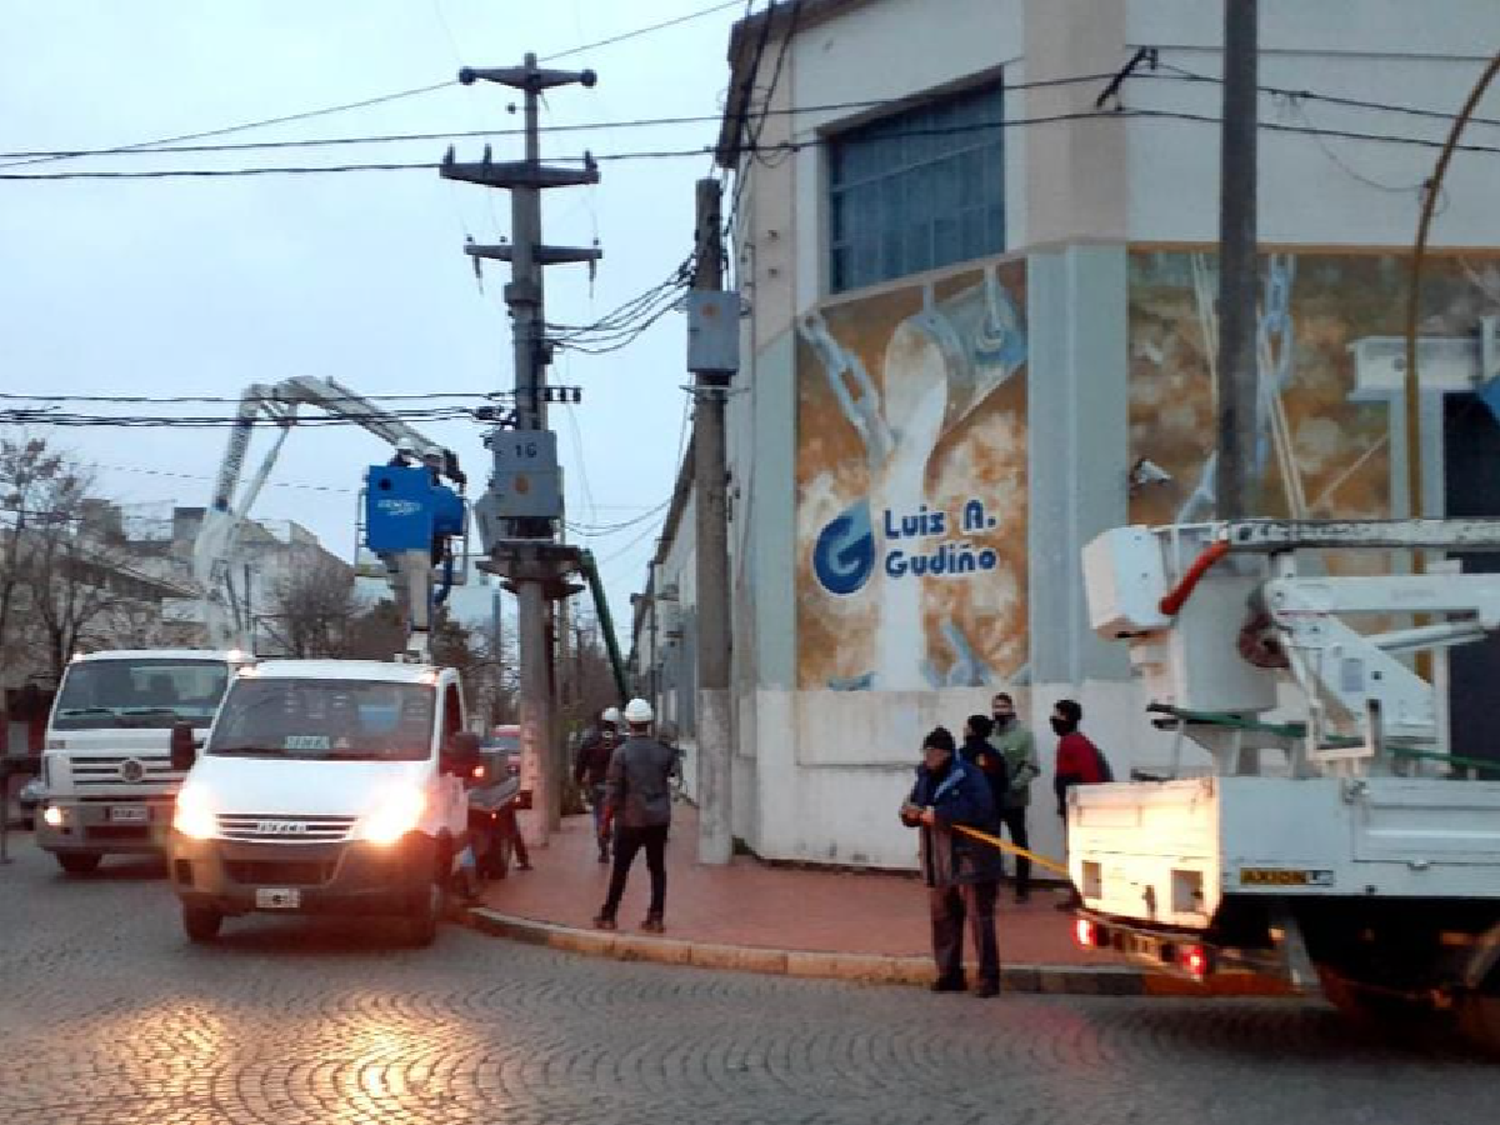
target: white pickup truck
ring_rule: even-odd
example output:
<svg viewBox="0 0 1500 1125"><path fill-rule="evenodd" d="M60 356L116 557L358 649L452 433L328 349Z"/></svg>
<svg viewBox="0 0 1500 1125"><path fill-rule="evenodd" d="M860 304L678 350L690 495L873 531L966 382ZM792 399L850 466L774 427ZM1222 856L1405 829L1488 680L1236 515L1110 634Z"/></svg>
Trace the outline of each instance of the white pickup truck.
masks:
<svg viewBox="0 0 1500 1125"><path fill-rule="evenodd" d="M201 734L211 724L231 676L254 659L238 651L157 649L105 651L76 656L67 667L49 718L42 762L43 803L36 821L36 840L70 875L92 872L107 854L159 854L165 849L173 799L184 774L171 766L170 733L180 723Z"/></svg>
<svg viewBox="0 0 1500 1125"><path fill-rule="evenodd" d="M195 754L190 731L179 727L173 752L176 766L191 769L178 796L169 851L172 884L181 904L184 929L193 942L213 941L226 917L259 911L288 914L389 915L405 919L412 944L425 945L433 940L450 883L469 839L469 804L463 781L480 766L478 737L466 731L464 704L456 671L427 665L365 661L265 661L236 675L201 755Z"/></svg>
<svg viewBox="0 0 1500 1125"><path fill-rule="evenodd" d="M1450 1015L1479 1045L1500 1051L1500 759L1465 759L1449 754L1443 698L1401 656L1483 638L1500 629L1500 575L1442 572L1372 575L1368 552L1354 575L1328 574L1327 552L1500 551L1500 521L1247 522L1205 526L1119 529L1101 536L1084 553L1091 622L1100 635L1128 643L1155 724L1176 736L1175 764L1164 779L1078 787L1068 794L1069 872L1083 900L1075 931L1081 945L1115 949L1191 978L1247 970L1278 976L1302 989L1318 988L1347 1013L1404 1023ZM1207 751L1209 764L1190 772L1183 757L1185 739ZM1366 623L1358 633L1344 617Z"/></svg>

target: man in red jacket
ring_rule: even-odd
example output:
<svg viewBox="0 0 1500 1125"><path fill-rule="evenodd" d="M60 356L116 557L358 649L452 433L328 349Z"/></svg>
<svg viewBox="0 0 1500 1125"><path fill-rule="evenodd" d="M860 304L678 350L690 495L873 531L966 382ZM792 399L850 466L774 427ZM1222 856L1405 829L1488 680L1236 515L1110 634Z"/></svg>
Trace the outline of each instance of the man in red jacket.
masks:
<svg viewBox="0 0 1500 1125"><path fill-rule="evenodd" d="M1083 715L1081 705L1070 699L1062 699L1055 704L1051 720L1052 728L1059 738L1054 777L1054 789L1058 804L1058 812L1064 823L1064 847L1067 848L1067 793L1075 785L1097 784L1110 780L1110 771L1100 749L1078 729ZM1068 897L1056 905L1059 910L1070 910L1082 905L1082 900L1076 888L1072 886Z"/></svg>
<svg viewBox="0 0 1500 1125"><path fill-rule="evenodd" d="M1075 785L1100 783L1109 780L1103 757L1097 746L1078 729L1083 715L1081 706L1070 698L1056 702L1051 719L1052 728L1059 737L1056 760L1054 786L1060 816L1066 817L1067 792Z"/></svg>

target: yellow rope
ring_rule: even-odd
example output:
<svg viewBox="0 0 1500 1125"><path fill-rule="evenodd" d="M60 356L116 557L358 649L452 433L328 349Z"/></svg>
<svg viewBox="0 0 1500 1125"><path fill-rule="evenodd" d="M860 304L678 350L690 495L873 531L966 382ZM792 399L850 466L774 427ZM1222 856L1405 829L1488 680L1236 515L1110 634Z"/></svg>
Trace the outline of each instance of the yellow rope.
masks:
<svg viewBox="0 0 1500 1125"><path fill-rule="evenodd" d="M963 825L952 825L953 829L1007 852L1026 857L1040 866L1070 879L1070 874L1067 867L997 837Z"/></svg>

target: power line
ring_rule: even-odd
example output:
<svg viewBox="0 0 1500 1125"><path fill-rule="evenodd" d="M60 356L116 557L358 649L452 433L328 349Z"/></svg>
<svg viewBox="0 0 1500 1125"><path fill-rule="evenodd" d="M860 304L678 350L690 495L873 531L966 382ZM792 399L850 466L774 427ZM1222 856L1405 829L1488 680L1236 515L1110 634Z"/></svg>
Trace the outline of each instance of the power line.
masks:
<svg viewBox="0 0 1500 1125"><path fill-rule="evenodd" d="M107 155L149 149L157 146L202 139L276 125L285 124L410 98L433 92L456 84L452 79L442 82L376 96L352 102L277 117L267 118L225 127L128 144L86 153L65 153L43 154L5 164L0 167L10 167L70 158L76 155Z"/></svg>
<svg viewBox="0 0 1500 1125"><path fill-rule="evenodd" d="M554 61L587 51L594 50L624 42L661 30L673 27L739 6L739 0L729 0L727 2L632 31L553 54L542 56L539 61L546 62Z"/></svg>
<svg viewBox="0 0 1500 1125"><path fill-rule="evenodd" d="M17 392L0 392L0 400L23 401L106 403L129 404L230 404L246 402L285 404L285 400L274 395L249 398L221 396L147 396L28 394ZM323 397L318 401L417 401L437 399L489 399L497 397L509 397L513 392L454 392L398 393Z"/></svg>
<svg viewBox="0 0 1500 1125"><path fill-rule="evenodd" d="M1412 116L1450 123L1457 117L1452 112L1421 107L1321 93L1310 89L1296 89L1261 84L1257 89L1260 93L1306 101L1317 101L1339 106ZM1160 68L1170 73L1137 72L1134 77L1159 80L1163 79L1220 85L1224 82L1221 77L1199 73L1179 66L1162 63ZM1500 127L1500 119L1475 117L1470 119L1472 124Z"/></svg>
<svg viewBox="0 0 1500 1125"><path fill-rule="evenodd" d="M269 175L305 175L397 171L434 171L441 165L431 162L396 162L309 166L265 166L213 169L194 168L139 171L89 171L50 173L0 173L0 181L124 180L186 178L228 178ZM1218 116L1159 109L1126 109L1113 111L1091 110L993 122L913 129L891 134L885 139L958 134L996 129L1003 130L1096 119L1127 120L1154 119L1220 125ZM1444 142L1403 135L1269 123L1261 123L1262 130L1289 134L1338 138L1429 149L1441 148ZM674 159L702 156L710 147L624 152L567 158L575 162ZM819 137L768 145L740 146L730 154L770 153L794 153L837 143L838 137ZM1458 144L1456 151L1493 154L1500 153L1500 145Z"/></svg>
<svg viewBox="0 0 1500 1125"><path fill-rule="evenodd" d="M76 158L117 155L201 154L453 140L524 136L523 129L470 129L296 139L292 140L240 142L220 145L159 145L146 150L122 149L28 150L0 153L0 159L37 157ZM539 126L539 132L552 134L719 123L723 116L700 114L548 125ZM864 110L893 104L888 97L790 107L783 109L762 108L761 118ZM1088 74L1075 77L1017 83L1005 87L1010 92L1096 82L1110 76L1102 74Z"/></svg>
<svg viewBox="0 0 1500 1125"><path fill-rule="evenodd" d="M69 159L80 156L109 155L156 148L161 146L295 122L415 97L454 85L454 80L450 79L428 85L384 94L346 103L197 132L116 146L107 149L30 155L7 164L0 164L0 168ZM541 61L551 61L584 51L598 49L701 18L735 6L738 0L719 5L547 56Z"/></svg>

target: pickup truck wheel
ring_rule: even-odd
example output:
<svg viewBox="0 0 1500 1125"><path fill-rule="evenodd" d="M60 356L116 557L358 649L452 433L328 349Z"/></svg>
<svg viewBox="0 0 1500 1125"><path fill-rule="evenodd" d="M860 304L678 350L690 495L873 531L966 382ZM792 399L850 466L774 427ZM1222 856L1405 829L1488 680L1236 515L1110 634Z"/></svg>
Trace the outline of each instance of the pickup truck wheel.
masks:
<svg viewBox="0 0 1500 1125"><path fill-rule="evenodd" d="M213 942L219 935L224 917L222 913L212 907L184 906L182 910L182 919L184 931L191 942L201 944Z"/></svg>
<svg viewBox="0 0 1500 1125"><path fill-rule="evenodd" d="M407 932L407 943L414 948L424 948L431 945L435 939L444 906L442 887L435 880L410 905L405 921Z"/></svg>
<svg viewBox="0 0 1500 1125"><path fill-rule="evenodd" d="M100 865L102 858L99 854L75 853L57 853L56 858L63 871L70 875L86 875L95 872Z"/></svg>

